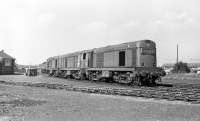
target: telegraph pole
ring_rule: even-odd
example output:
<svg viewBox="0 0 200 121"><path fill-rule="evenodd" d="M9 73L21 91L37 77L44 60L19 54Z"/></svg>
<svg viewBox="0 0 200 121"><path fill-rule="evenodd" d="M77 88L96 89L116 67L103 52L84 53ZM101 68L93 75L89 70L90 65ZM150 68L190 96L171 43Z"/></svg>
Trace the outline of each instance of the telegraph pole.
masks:
<svg viewBox="0 0 200 121"><path fill-rule="evenodd" d="M177 45L177 64L179 60L178 59L179 59L178 56L179 56L178 49L178 43Z"/></svg>

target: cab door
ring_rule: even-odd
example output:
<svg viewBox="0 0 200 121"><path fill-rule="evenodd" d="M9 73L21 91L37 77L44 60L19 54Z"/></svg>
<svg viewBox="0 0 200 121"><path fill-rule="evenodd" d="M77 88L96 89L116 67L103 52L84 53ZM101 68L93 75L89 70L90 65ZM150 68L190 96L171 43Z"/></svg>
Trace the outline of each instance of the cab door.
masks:
<svg viewBox="0 0 200 121"><path fill-rule="evenodd" d="M119 51L119 66L125 66L125 62L127 61L125 59L126 55L125 57L126 52L124 51Z"/></svg>

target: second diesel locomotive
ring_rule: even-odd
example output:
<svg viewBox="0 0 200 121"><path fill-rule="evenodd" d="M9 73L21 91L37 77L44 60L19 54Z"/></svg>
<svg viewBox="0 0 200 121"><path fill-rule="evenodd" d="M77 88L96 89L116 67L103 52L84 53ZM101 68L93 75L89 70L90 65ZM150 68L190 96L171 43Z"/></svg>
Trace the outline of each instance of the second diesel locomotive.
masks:
<svg viewBox="0 0 200 121"><path fill-rule="evenodd" d="M156 45L154 41L150 40L141 40L139 41L131 42L114 45L98 48L76 52L59 56L55 56L48 59L45 66L43 66L47 73L51 75L62 77L80 79L86 79L98 81L101 80L137 85L150 85L155 84L156 80L158 80L162 74L162 69L157 67L156 50Z"/></svg>

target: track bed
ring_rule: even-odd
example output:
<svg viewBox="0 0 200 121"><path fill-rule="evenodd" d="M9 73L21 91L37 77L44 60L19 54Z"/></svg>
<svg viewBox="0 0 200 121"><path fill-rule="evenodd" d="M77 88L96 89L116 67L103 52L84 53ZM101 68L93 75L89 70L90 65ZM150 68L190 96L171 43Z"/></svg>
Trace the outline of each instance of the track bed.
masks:
<svg viewBox="0 0 200 121"><path fill-rule="evenodd" d="M21 75L16 77L14 76L6 77L5 75L4 79L2 76L0 79L0 84L12 85L21 86L38 87L52 89L63 89L69 91L76 91L88 93L93 93L111 95L117 95L128 96L141 97L148 98L161 99L165 99L171 101L177 101L175 100L189 102L196 104L200 104L200 85L195 84L195 85L189 84L191 85L177 85L179 84L174 85L164 84L160 84L159 86L153 87L147 87L141 86L143 87L136 86L132 87L118 84L114 84L101 82L93 83L95 82L76 80L69 80L57 78L47 77L43 76L33 77L23 77L23 75Z"/></svg>

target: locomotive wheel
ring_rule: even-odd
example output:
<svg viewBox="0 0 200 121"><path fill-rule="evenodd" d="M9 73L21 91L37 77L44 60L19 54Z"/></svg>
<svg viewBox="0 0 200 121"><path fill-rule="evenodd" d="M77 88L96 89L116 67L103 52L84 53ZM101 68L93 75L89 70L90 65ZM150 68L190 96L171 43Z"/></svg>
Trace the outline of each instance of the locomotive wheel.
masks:
<svg viewBox="0 0 200 121"><path fill-rule="evenodd" d="M85 80L86 78L86 74L84 73L82 73L80 78L81 80Z"/></svg>
<svg viewBox="0 0 200 121"><path fill-rule="evenodd" d="M70 76L72 75L68 75L64 78L69 79L73 78Z"/></svg>
<svg viewBox="0 0 200 121"><path fill-rule="evenodd" d="M129 84L132 86L137 86L138 84L137 79L135 78L133 78L131 83Z"/></svg>
<svg viewBox="0 0 200 121"><path fill-rule="evenodd" d="M106 81L105 80L104 78L101 78L97 81L102 82Z"/></svg>
<svg viewBox="0 0 200 121"><path fill-rule="evenodd" d="M91 72L88 76L88 80L90 81L94 81L93 80Z"/></svg>
<svg viewBox="0 0 200 121"><path fill-rule="evenodd" d="M156 80L152 80L150 84L150 86L156 86L157 85L155 81Z"/></svg>
<svg viewBox="0 0 200 121"><path fill-rule="evenodd" d="M136 83L137 86L142 86L142 82L141 78L137 78Z"/></svg>
<svg viewBox="0 0 200 121"><path fill-rule="evenodd" d="M102 81L110 83L113 83L113 78L111 77L107 78L102 78Z"/></svg>
<svg viewBox="0 0 200 121"><path fill-rule="evenodd" d="M89 81L92 81L92 78L89 74Z"/></svg>
<svg viewBox="0 0 200 121"><path fill-rule="evenodd" d="M140 86L141 84L141 82L138 76L137 76L133 79L132 84L134 86Z"/></svg>

